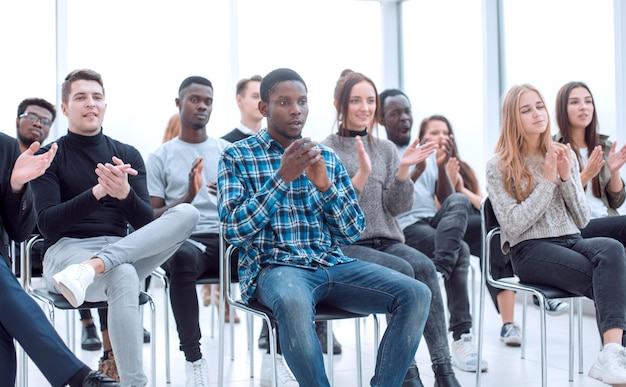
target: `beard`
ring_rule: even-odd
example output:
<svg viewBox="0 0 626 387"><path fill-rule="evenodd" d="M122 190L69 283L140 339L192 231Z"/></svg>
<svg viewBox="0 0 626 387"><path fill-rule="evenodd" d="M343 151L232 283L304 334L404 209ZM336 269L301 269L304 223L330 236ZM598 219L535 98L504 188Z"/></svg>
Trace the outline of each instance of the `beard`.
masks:
<svg viewBox="0 0 626 387"><path fill-rule="evenodd" d="M35 141L39 141L37 139L33 138L29 138L19 134L18 132L17 136L19 143L26 148L30 147Z"/></svg>

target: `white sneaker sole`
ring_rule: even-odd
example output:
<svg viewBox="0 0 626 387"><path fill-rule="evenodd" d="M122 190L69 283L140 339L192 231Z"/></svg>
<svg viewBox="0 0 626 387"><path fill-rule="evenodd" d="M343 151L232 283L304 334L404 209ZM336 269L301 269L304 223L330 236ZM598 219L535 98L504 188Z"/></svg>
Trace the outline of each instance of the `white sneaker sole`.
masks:
<svg viewBox="0 0 626 387"><path fill-rule="evenodd" d="M79 303L76 296L72 290L66 286L63 282L65 280L65 276L60 273L56 273L53 277L57 287L61 293L71 305L75 308L77 308L84 303L84 300Z"/></svg>
<svg viewBox="0 0 626 387"><path fill-rule="evenodd" d="M602 382L610 385L614 387L626 387L626 383L622 383L622 381L613 381L609 380L605 376L607 372L605 368L597 362L592 365L592 366L588 373L589 377Z"/></svg>
<svg viewBox="0 0 626 387"><path fill-rule="evenodd" d="M463 371L468 372L476 372L476 366L468 366L465 364L463 365L456 361L455 361L453 357L451 362L453 366ZM481 372L485 372L489 369L487 364L483 364L481 370Z"/></svg>

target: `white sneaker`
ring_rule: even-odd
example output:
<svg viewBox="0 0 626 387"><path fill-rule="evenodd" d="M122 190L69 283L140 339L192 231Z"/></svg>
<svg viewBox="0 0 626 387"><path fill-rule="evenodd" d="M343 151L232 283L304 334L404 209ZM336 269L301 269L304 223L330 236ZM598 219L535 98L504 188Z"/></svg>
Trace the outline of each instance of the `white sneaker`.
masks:
<svg viewBox="0 0 626 387"><path fill-rule="evenodd" d="M202 358L193 362L185 361L186 387L209 387L209 375L208 364L206 359Z"/></svg>
<svg viewBox="0 0 626 387"><path fill-rule="evenodd" d="M588 373L589 377L596 379L610 385L619 385L626 384L626 356L625 349L618 344L607 344L602 351Z"/></svg>
<svg viewBox="0 0 626 387"><path fill-rule="evenodd" d="M67 267L53 276L53 278L59 290L72 306L76 308L84 303L86 290L89 285L94 282L95 271L92 266L85 264L72 264Z"/></svg>
<svg viewBox="0 0 626 387"><path fill-rule="evenodd" d="M475 372L477 367L477 353L473 341L473 337L471 333L465 333L467 334L462 334L460 339L452 342L451 347L451 361L454 366L466 372ZM481 359L481 371L487 371L488 367L487 360Z"/></svg>
<svg viewBox="0 0 626 387"><path fill-rule="evenodd" d="M286 387L298 387L299 385L295 378L288 367L282 355L278 354L276 355L277 379L277 386ZM261 387L271 387L272 385L273 374L271 354L265 353L263 355L261 367Z"/></svg>

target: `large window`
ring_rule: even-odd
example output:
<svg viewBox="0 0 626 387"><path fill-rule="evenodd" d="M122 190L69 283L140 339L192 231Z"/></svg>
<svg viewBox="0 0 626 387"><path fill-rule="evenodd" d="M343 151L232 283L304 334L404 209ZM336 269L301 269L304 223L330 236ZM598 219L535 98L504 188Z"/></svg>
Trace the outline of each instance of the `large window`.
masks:
<svg viewBox="0 0 626 387"><path fill-rule="evenodd" d="M556 133L558 129L555 120L555 104L557 91L565 84L571 81L583 81L589 86L593 94L600 123L600 131L616 139L615 117L615 72L613 0L586 1L582 0L527 0L522 2L512 1L504 1L504 35L505 41L506 87L516 84L529 83L537 87L545 98L552 121L552 132Z"/></svg>
<svg viewBox="0 0 626 387"><path fill-rule="evenodd" d="M484 182L484 172L485 156L492 151L483 148L482 138L484 134L482 110L482 23L481 0L444 0L440 1L406 1L403 5L405 91L412 102L414 122L412 136L417 137L421 120L433 114L440 114L446 116L452 124L461 157L475 169L479 181Z"/></svg>

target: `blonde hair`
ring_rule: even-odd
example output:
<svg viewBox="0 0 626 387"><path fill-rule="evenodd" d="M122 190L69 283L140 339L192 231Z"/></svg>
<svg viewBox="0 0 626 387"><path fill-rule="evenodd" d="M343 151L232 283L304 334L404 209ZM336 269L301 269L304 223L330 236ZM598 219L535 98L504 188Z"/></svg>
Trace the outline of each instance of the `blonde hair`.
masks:
<svg viewBox="0 0 626 387"><path fill-rule="evenodd" d="M162 142L164 143L169 141L179 135L181 130L180 119L179 113L174 113L176 114L172 115L168 121L163 137Z"/></svg>
<svg viewBox="0 0 626 387"><path fill-rule="evenodd" d="M495 148L499 158L499 166L502 170L505 190L519 202L525 200L530 194L535 185L535 180L532 173L526 164L524 158L530 150L523 131L520 115L520 100L523 93L535 91L545 106L545 100L539 91L528 83L511 87L503 99L502 108L502 124L499 138ZM548 152L552 141L551 136L549 115L546 109L547 126L540 139L539 151L542 155Z"/></svg>

